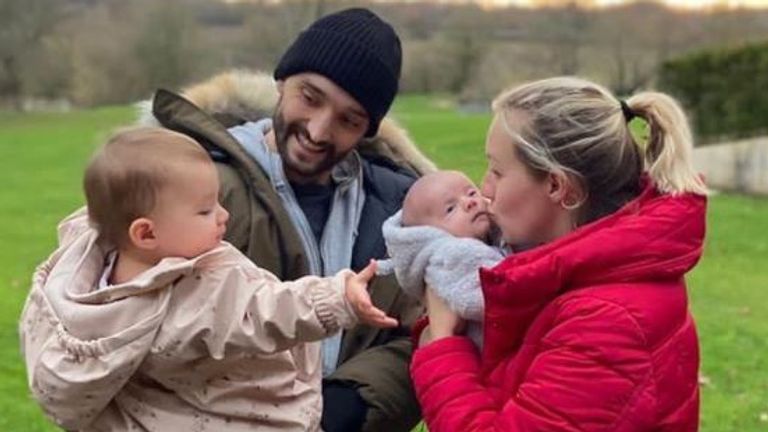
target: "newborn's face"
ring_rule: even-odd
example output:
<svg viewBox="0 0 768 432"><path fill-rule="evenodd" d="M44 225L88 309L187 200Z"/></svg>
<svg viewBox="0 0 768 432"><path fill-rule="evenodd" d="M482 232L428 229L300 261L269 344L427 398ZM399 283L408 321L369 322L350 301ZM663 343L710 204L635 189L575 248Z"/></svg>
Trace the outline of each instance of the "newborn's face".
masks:
<svg viewBox="0 0 768 432"><path fill-rule="evenodd" d="M422 184L413 186L417 188L407 201L405 211L409 213L409 225L428 225L440 228L457 237L468 237L486 241L491 227L491 222L487 209L487 201L480 193L477 187L465 176L458 172L449 171L435 173L419 180Z"/></svg>

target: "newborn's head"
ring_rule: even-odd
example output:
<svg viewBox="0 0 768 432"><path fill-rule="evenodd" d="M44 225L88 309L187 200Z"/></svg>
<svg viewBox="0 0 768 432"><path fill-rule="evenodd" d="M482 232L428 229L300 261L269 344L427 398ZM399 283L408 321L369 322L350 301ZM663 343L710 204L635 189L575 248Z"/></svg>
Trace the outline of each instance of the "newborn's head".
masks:
<svg viewBox="0 0 768 432"><path fill-rule="evenodd" d="M486 242L492 225L487 209L487 202L478 189L464 174L456 171L439 171L424 176L414 183L405 198L402 213L402 222L403 226L427 225L439 228L455 236L475 238Z"/></svg>

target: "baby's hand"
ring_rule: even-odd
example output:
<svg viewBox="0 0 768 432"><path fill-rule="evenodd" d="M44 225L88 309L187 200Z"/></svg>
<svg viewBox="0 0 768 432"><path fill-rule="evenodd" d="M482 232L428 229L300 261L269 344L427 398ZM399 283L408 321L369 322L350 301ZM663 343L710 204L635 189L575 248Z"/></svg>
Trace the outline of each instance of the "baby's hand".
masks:
<svg viewBox="0 0 768 432"><path fill-rule="evenodd" d="M373 305L370 296L367 291L367 286L370 280L375 276L376 266L375 260L371 260L369 264L363 270L358 273L348 277L346 281L345 292L346 298L352 307L360 321L371 326L382 328L394 327L398 324L397 320L388 316L384 312Z"/></svg>

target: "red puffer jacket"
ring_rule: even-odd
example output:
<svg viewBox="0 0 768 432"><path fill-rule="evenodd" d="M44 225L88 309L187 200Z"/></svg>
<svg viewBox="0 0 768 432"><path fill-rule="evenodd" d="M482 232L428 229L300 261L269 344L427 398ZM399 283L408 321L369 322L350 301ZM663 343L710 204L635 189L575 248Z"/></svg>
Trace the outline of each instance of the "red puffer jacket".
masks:
<svg viewBox="0 0 768 432"><path fill-rule="evenodd" d="M692 195L672 196L660 194L648 186L641 195L616 213L585 226L554 242L508 258L493 269L480 269L486 304L483 352L481 356L468 338L457 336L439 340L415 351L410 370L430 432L511 431L694 431L698 429L699 394L697 380L700 355L694 323L689 313L684 276L700 258L704 239L706 198Z"/></svg>

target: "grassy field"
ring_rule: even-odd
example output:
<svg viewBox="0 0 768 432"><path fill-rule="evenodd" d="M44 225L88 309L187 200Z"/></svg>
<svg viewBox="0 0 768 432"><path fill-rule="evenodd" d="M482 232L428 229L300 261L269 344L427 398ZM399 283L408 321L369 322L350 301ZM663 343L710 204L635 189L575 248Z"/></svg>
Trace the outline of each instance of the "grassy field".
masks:
<svg viewBox="0 0 768 432"><path fill-rule="evenodd" d="M82 204L80 189L81 171L91 151L112 127L131 121L132 113L129 108L117 107L63 114L44 114L24 115L0 113L0 218L0 334L0 431L54 431L28 396L23 366L19 355L16 322L24 300L32 270L54 247L56 222ZM709 230L705 257L689 278L690 292L701 339L703 388L702 431L768 431L768 292L759 291L768 286L768 201L736 196L720 195L712 198L709 213ZM487 115L461 115L450 109L448 99L411 97L401 99L395 110L396 117L408 127L416 142L442 167L462 170L478 181L484 169L483 142L489 119Z"/></svg>

